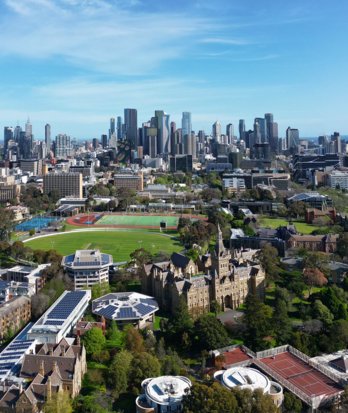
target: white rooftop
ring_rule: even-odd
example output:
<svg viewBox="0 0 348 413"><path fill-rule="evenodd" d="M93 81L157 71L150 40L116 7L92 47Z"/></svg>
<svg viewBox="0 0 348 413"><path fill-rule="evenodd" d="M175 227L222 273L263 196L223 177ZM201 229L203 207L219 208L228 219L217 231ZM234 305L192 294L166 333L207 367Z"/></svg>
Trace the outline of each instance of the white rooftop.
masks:
<svg viewBox="0 0 348 413"><path fill-rule="evenodd" d="M255 369L247 367L233 367L223 371L219 371L214 374L214 378L218 380L226 387L231 389L237 386L242 389L249 389L253 391L257 389L261 389L265 392L269 392L271 384L270 380L262 373Z"/></svg>
<svg viewBox="0 0 348 413"><path fill-rule="evenodd" d="M181 376L161 376L159 377L147 379L142 382L142 387L144 388L146 397L151 400L157 404L163 405L167 405L174 404L180 402L185 394L187 393L191 386L191 382L188 378Z"/></svg>

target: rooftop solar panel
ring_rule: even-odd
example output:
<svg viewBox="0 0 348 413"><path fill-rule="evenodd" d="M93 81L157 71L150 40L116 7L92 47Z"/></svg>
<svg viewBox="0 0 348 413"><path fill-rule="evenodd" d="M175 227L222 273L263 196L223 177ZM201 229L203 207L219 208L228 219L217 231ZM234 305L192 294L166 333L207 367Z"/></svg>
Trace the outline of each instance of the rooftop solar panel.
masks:
<svg viewBox="0 0 348 413"><path fill-rule="evenodd" d="M140 316L144 316L150 313L155 310L155 308L151 306L142 304L143 303L140 303L134 306L134 308L142 315Z"/></svg>
<svg viewBox="0 0 348 413"><path fill-rule="evenodd" d="M102 309L98 310L98 313L106 317L112 318L113 314L115 313L116 309L114 306L110 305L104 308L100 308Z"/></svg>
<svg viewBox="0 0 348 413"><path fill-rule="evenodd" d="M44 325L50 325L54 326L61 325L64 323L64 320L46 320L44 323Z"/></svg>
<svg viewBox="0 0 348 413"><path fill-rule="evenodd" d="M48 319L61 319L65 320L71 313L79 303L84 296L85 296L85 292L81 291L74 291L66 294L56 306L51 310L47 316Z"/></svg>
<svg viewBox="0 0 348 413"><path fill-rule="evenodd" d="M118 312L118 318L134 318L138 316L136 314L131 307L121 307Z"/></svg>

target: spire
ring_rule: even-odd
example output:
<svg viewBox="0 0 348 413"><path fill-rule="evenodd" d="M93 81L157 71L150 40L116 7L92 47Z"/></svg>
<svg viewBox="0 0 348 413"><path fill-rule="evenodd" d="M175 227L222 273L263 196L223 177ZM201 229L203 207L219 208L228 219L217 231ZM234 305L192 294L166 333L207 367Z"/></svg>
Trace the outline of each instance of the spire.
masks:
<svg viewBox="0 0 348 413"><path fill-rule="evenodd" d="M218 232L216 245L216 249L217 255L225 250L224 246L222 232L219 223L218 224L217 229L218 227Z"/></svg>

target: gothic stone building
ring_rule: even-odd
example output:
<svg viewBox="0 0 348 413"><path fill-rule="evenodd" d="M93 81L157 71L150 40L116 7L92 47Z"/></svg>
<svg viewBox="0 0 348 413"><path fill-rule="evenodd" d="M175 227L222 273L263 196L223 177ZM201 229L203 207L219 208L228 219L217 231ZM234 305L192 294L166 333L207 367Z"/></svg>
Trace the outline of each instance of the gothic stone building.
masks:
<svg viewBox="0 0 348 413"><path fill-rule="evenodd" d="M161 308L173 312L177 306L181 296L185 299L190 313L194 316L208 312L213 301L217 302L223 310L230 308L234 309L239 307L244 301L249 292L256 294L263 299L265 275L260 265L252 259L243 259L243 253L233 257L230 251L224 247L221 232L219 228L218 239L214 251L210 257L203 256L198 265L184 255L175 253L171 256L171 260L152 264L144 266L142 277L142 292L155 297Z"/></svg>
<svg viewBox="0 0 348 413"><path fill-rule="evenodd" d="M6 387L5 383L1 383L0 390L0 412L9 413L41 413L46 401L55 393L65 391L73 398L78 395L82 385L82 379L87 370L86 355L85 349L78 336L77 340L63 338L58 344L47 343L38 345L35 354L29 354L25 355L20 372L20 377L24 380L19 385L15 382Z"/></svg>

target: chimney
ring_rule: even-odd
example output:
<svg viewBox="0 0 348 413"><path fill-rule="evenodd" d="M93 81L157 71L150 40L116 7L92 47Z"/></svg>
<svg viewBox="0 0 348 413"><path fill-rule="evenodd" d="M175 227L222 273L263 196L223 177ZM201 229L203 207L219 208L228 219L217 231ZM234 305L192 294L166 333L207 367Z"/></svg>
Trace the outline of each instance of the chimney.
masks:
<svg viewBox="0 0 348 413"><path fill-rule="evenodd" d="M65 355L65 346L63 345L60 346L61 350L61 356L64 357Z"/></svg>
<svg viewBox="0 0 348 413"><path fill-rule="evenodd" d="M81 340L79 334L76 339L76 343L79 347L81 344Z"/></svg>
<svg viewBox="0 0 348 413"><path fill-rule="evenodd" d="M58 372L58 367L56 359L53 363L52 370L52 372Z"/></svg>
<svg viewBox="0 0 348 413"><path fill-rule="evenodd" d="M47 400L50 400L52 396L52 388L51 379L50 375L47 379L47 384L46 382L47 390Z"/></svg>
<svg viewBox="0 0 348 413"><path fill-rule="evenodd" d="M43 376L45 375L44 362L45 361L41 360L39 370L39 374Z"/></svg>

